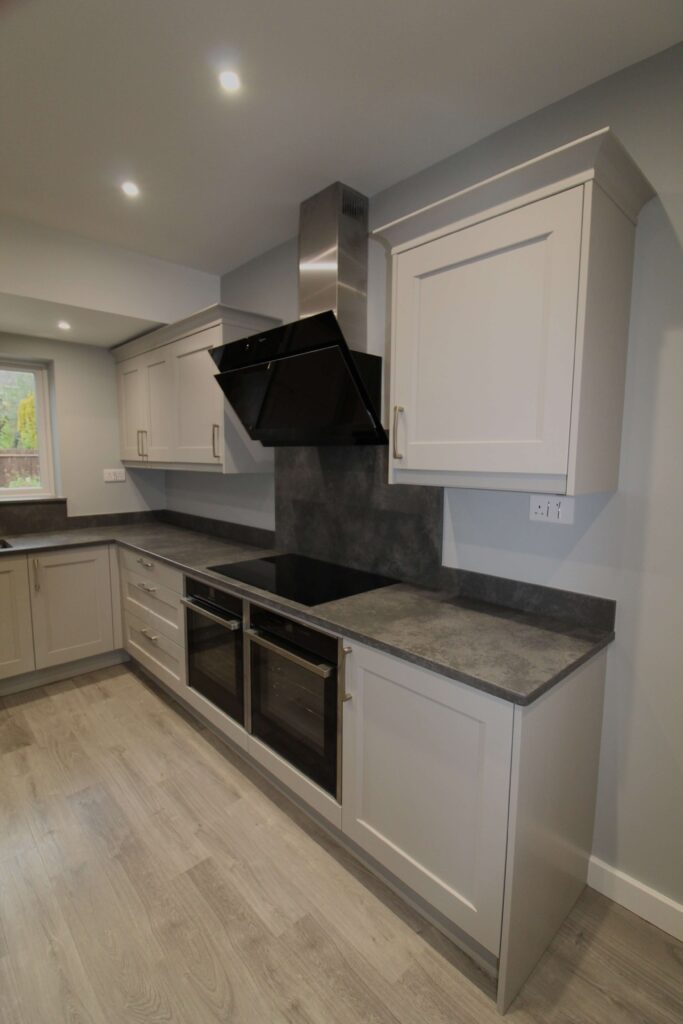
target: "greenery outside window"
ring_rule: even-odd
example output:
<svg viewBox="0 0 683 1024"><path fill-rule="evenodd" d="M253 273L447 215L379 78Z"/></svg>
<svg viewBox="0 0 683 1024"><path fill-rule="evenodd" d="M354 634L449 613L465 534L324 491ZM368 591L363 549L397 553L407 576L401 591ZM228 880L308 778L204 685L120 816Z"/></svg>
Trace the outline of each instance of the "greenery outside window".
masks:
<svg viewBox="0 0 683 1024"><path fill-rule="evenodd" d="M46 497L54 495L54 482L49 411L48 378L47 369L43 366L0 360L0 500L13 500L30 497Z"/></svg>

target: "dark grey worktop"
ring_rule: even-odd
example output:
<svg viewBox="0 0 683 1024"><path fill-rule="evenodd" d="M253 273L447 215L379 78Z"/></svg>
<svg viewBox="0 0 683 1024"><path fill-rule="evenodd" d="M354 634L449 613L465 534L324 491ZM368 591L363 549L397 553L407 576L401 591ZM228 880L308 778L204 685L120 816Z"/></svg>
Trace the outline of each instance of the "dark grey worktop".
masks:
<svg viewBox="0 0 683 1024"><path fill-rule="evenodd" d="M224 588L273 609L291 612L299 619L379 649L519 705L527 705L607 645L615 636L611 630L569 625L553 619L402 583L314 607L304 606L210 572L207 566L262 556L274 551L229 541L162 523L75 529L58 532L7 536L12 548L0 550L0 557L71 547L115 542L165 561L200 578L219 581Z"/></svg>

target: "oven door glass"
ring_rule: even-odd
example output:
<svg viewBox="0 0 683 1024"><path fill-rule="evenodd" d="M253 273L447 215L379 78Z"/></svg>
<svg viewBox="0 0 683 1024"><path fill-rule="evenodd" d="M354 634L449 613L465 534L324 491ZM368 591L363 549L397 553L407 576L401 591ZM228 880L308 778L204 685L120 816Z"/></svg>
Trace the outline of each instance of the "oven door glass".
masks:
<svg viewBox="0 0 683 1024"><path fill-rule="evenodd" d="M327 791L336 797L337 769L337 683L336 668L330 665L321 666L326 675L319 674L319 663L308 668L298 663L305 655L293 662L285 650L278 651L260 644L252 638L250 646L252 732L291 764Z"/></svg>
<svg viewBox="0 0 683 1024"><path fill-rule="evenodd" d="M242 725L244 724L243 641L241 624L236 628L218 622L197 610L186 607L186 618L188 661L188 685Z"/></svg>

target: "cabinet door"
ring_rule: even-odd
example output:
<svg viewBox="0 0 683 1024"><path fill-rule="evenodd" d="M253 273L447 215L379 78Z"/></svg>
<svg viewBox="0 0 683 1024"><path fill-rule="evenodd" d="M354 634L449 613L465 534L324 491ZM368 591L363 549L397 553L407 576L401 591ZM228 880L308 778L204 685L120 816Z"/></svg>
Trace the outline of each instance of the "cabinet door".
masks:
<svg viewBox="0 0 683 1024"><path fill-rule="evenodd" d="M398 254L394 269L393 405L395 409L394 451L403 457L392 461L395 468L493 473L567 474L578 290L583 189L578 187Z"/></svg>
<svg viewBox="0 0 683 1024"><path fill-rule="evenodd" d="M513 705L400 660L354 643L347 661L346 690L351 699L344 702L342 830L380 863L485 948L498 955L500 942L510 777Z"/></svg>
<svg viewBox="0 0 683 1024"><path fill-rule="evenodd" d="M31 559L32 580L31 595L36 663L38 669L60 664L113 650L112 601L108 549L104 547L88 547L41 554Z"/></svg>
<svg viewBox="0 0 683 1024"><path fill-rule="evenodd" d="M146 459L152 462L171 462L174 454L173 410L175 405L173 356L170 346L163 346L145 355L142 360L143 385L144 393L143 402L145 418L141 448Z"/></svg>
<svg viewBox="0 0 683 1024"><path fill-rule="evenodd" d="M175 422L176 438L175 461L188 463L221 465L222 459L224 400L215 378L216 368L210 355L211 348L222 343L222 334L220 326L214 326L184 339L173 345L176 387Z"/></svg>
<svg viewBox="0 0 683 1024"><path fill-rule="evenodd" d="M143 461L143 432L147 425L145 405L145 371L143 362L139 357L122 362L117 369L118 388L121 459L129 461Z"/></svg>
<svg viewBox="0 0 683 1024"><path fill-rule="evenodd" d="M28 574L28 565L26 556L3 556L0 560L0 679L31 671L35 668Z"/></svg>

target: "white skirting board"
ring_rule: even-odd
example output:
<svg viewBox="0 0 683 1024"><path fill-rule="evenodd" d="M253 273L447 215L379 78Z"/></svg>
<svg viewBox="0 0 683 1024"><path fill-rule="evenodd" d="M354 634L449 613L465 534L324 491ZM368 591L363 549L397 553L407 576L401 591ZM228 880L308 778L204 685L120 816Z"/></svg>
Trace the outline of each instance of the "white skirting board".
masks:
<svg viewBox="0 0 683 1024"><path fill-rule="evenodd" d="M607 864L593 855L590 859L587 883L590 887L657 927L683 942L683 904L679 903L619 870Z"/></svg>

